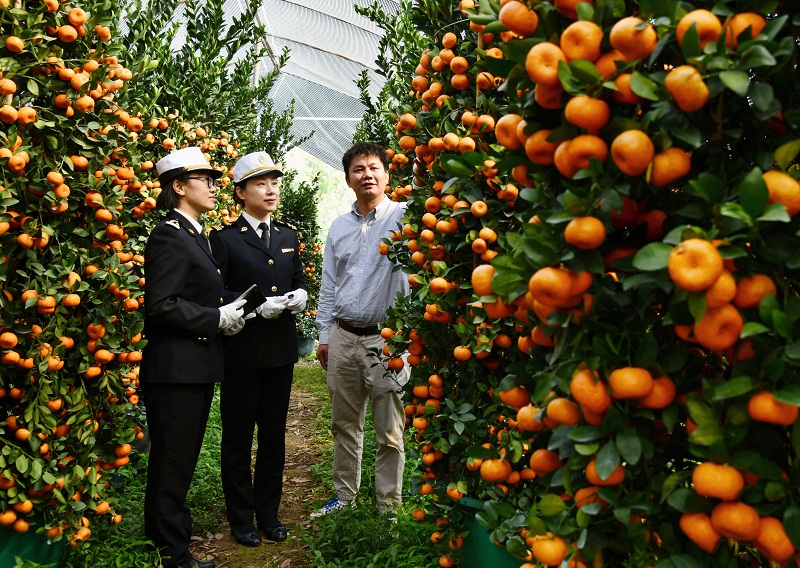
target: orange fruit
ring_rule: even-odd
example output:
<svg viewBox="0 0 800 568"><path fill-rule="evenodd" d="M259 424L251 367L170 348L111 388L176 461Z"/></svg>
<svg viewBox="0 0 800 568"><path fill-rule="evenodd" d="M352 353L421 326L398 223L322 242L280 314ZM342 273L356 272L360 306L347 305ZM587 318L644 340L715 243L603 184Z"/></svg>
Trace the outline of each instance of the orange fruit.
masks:
<svg viewBox="0 0 800 568"><path fill-rule="evenodd" d="M736 501L724 501L715 506L711 514L711 525L718 533L727 538L743 541L749 541L754 539L759 535L760 518L757 512L747 504Z"/></svg>
<svg viewBox="0 0 800 568"><path fill-rule="evenodd" d="M603 79L607 80L614 76L618 73L617 61L624 65L627 62L623 54L616 50L612 50L602 55L595 61L595 67Z"/></svg>
<svg viewBox="0 0 800 568"><path fill-rule="evenodd" d="M0 348L5 349L12 349L18 344L18 340L17 335L11 332L3 332L0 336Z"/></svg>
<svg viewBox="0 0 800 568"><path fill-rule="evenodd" d="M717 249L711 242L696 238L692 238L681 242L670 252L668 263L668 271L671 278L677 286L690 292L700 292L708 289L718 280L723 271L723 259Z"/></svg>
<svg viewBox="0 0 800 568"><path fill-rule="evenodd" d="M668 376L662 376L653 379L653 390L646 396L635 400L641 407L652 409L660 409L665 408L671 404L675 397L676 393L676 387L673 381Z"/></svg>
<svg viewBox="0 0 800 568"><path fill-rule="evenodd" d="M759 527L759 531L753 543L759 551L769 559L775 562L783 562L787 560L796 552L796 548L789 539L784 526L780 520L774 517L766 516L761 518Z"/></svg>
<svg viewBox="0 0 800 568"><path fill-rule="evenodd" d="M617 90L612 90L612 99L617 102L624 104L634 105L643 103L645 100L638 96L633 90L631 86L631 80L633 76L631 73L620 73L614 80L614 85Z"/></svg>
<svg viewBox="0 0 800 568"><path fill-rule="evenodd" d="M502 6L498 15L499 22L507 29L522 37L527 37L533 34L537 29L539 20L536 12L528 8L529 7L517 0L510 0Z"/></svg>
<svg viewBox="0 0 800 568"><path fill-rule="evenodd" d="M599 503L602 505L607 504L604 500L595 494L602 488L595 486L589 486L576 490L574 497L575 505L580 508L593 503Z"/></svg>
<svg viewBox="0 0 800 568"><path fill-rule="evenodd" d="M744 324L743 318L737 309L731 304L725 304L721 307L711 310L707 310L702 319L694 324L693 329L695 339L704 347L715 350L724 350L734 345L738 339Z"/></svg>
<svg viewBox="0 0 800 568"><path fill-rule="evenodd" d="M725 501L735 501L744 486L744 477L736 468L708 461L700 464L695 467L692 474L692 482L694 489L699 495L721 499Z"/></svg>
<svg viewBox="0 0 800 568"><path fill-rule="evenodd" d="M709 90L702 77L701 73L693 67L688 65L681 65L670 70L667 74L664 80L664 86L679 108L685 112L693 112L702 108L708 100L709 96Z"/></svg>
<svg viewBox="0 0 800 568"><path fill-rule="evenodd" d="M500 400L509 406L518 410L526 405L530 404L530 394L524 386L516 386L512 388L504 391L499 391L499 396Z"/></svg>
<svg viewBox="0 0 800 568"><path fill-rule="evenodd" d="M647 134L639 130L631 129L621 133L612 142L610 150L612 159L619 170L629 176L636 176L644 173L655 156L655 147Z"/></svg>
<svg viewBox="0 0 800 568"><path fill-rule="evenodd" d="M495 135L498 143L509 150L516 150L522 147L523 143L517 135L517 128L523 120L521 116L517 114L511 113L502 116L496 123L495 131Z"/></svg>
<svg viewBox="0 0 800 568"><path fill-rule="evenodd" d="M675 33L678 44L682 46L684 37L687 31L694 25L698 35L701 50L710 42L716 42L722 32L722 25L717 16L708 10L702 9L697 9L686 14L679 22L676 28Z"/></svg>
<svg viewBox="0 0 800 568"><path fill-rule="evenodd" d="M723 272L714 284L706 290L706 303L707 309L712 309L717 308L732 301L736 295L737 291L737 284L732 274L727 270L723 270Z"/></svg>
<svg viewBox="0 0 800 568"><path fill-rule="evenodd" d="M769 202L781 204L785 206L789 215L793 216L800 212L800 183L790 176L785 173L775 170L771 170L762 174L762 178L766 183L769 195Z"/></svg>
<svg viewBox="0 0 800 568"><path fill-rule="evenodd" d="M516 417L517 425L518 430L532 432L540 431L545 427L536 417L541 409L530 404L529 404L518 409Z"/></svg>
<svg viewBox="0 0 800 568"><path fill-rule="evenodd" d="M531 277L528 284L528 289L533 298L545 305L553 307L564 307L573 296L572 291L572 280L569 272L565 269L550 267L545 267L536 271Z"/></svg>
<svg viewBox="0 0 800 568"><path fill-rule="evenodd" d="M560 36L560 46L566 57L569 61L582 60L587 60L594 63L601 55L601 45L603 37L603 32L602 28L593 22L585 20L575 22L566 27Z"/></svg>
<svg viewBox="0 0 800 568"><path fill-rule="evenodd" d="M456 360L465 361L471 358L472 352L470 348L466 346L459 345L453 349L453 354Z"/></svg>
<svg viewBox="0 0 800 568"><path fill-rule="evenodd" d="M726 45L734 49L738 46L738 38L745 30L749 29L751 38L755 38L759 35L766 24L764 17L758 14L749 12L734 14L725 22Z"/></svg>
<svg viewBox="0 0 800 568"><path fill-rule="evenodd" d="M570 392L573 398L584 408L596 413L603 413L611 406L612 400L604 383L599 378L596 372L594 373L586 369L582 369L575 373L570 383Z"/></svg>
<svg viewBox="0 0 800 568"><path fill-rule="evenodd" d="M485 459L480 466L480 475L485 481L494 482L503 482L511 475L512 469L511 463L499 457L498 459Z"/></svg>
<svg viewBox="0 0 800 568"><path fill-rule="evenodd" d="M563 466L564 462L559 457L557 453L543 448L541 448L534 451L531 455L529 463L530 469L534 471L537 476L542 476Z"/></svg>
<svg viewBox="0 0 800 568"><path fill-rule="evenodd" d="M542 42L532 47L526 57L526 70L531 80L538 85L541 84L549 86L555 85L559 82L558 75L558 64L560 60L567 64L567 59L561 48L554 44L549 42Z"/></svg>
<svg viewBox="0 0 800 568"><path fill-rule="evenodd" d="M535 88L534 95L535 101L543 108L551 110L559 109L562 107L561 100L564 90L560 82L546 85L542 83L537 84Z"/></svg>
<svg viewBox="0 0 800 568"><path fill-rule="evenodd" d="M736 285L736 291L733 302L738 308L746 309L758 307L764 297L768 295L777 295L777 289L775 284L769 276L762 274L758 274L740 279Z"/></svg>
<svg viewBox="0 0 800 568"><path fill-rule="evenodd" d="M653 52L657 44L658 40L657 34L655 29L652 25L648 24L638 30L644 22L640 18L630 17L623 18L615 23L610 32L609 39L612 47L622 53L625 58L629 60L636 60L645 58Z"/></svg>
<svg viewBox="0 0 800 568"><path fill-rule="evenodd" d="M580 420L580 416L578 404L568 398L558 397L552 400L547 404L546 411L546 420L550 423L554 423L554 427L560 425L574 426L578 424Z"/></svg>
<svg viewBox="0 0 800 568"><path fill-rule="evenodd" d="M548 129L544 129L536 132L527 138L524 145L526 155L530 161L535 164L544 166L553 165L555 158L555 153L560 143L558 142L548 142L547 138L552 131Z"/></svg>
<svg viewBox="0 0 800 568"><path fill-rule="evenodd" d="M564 115L567 121L574 125L587 130L591 133L597 133L607 124L610 117L610 110L608 105L605 101L585 95L579 95L571 98L567 103L564 109Z"/></svg>
<svg viewBox="0 0 800 568"><path fill-rule="evenodd" d="M601 162L605 162L608 154L608 148L606 142L600 137L590 134L582 134L571 140L567 150L567 156L572 166L578 170L589 167L590 159L595 158Z"/></svg>
<svg viewBox="0 0 800 568"><path fill-rule="evenodd" d="M564 232L564 238L566 242L582 250L591 250L597 248L605 241L606 235L606 230L604 224L597 217L588 216L573 218L567 225Z"/></svg>
<svg viewBox="0 0 800 568"><path fill-rule="evenodd" d="M792 426L797 420L800 409L796 406L777 401L772 393L768 391L760 391L749 398L748 405L748 413L753 420L786 426Z"/></svg>
<svg viewBox="0 0 800 568"><path fill-rule="evenodd" d="M691 159L689 154L680 148L675 147L671 147L658 154L653 158L652 165L649 171L649 182L654 185L660 187L665 186L689 173L691 166Z"/></svg>
<svg viewBox="0 0 800 568"><path fill-rule="evenodd" d="M562 537L549 532L545 535L540 535L535 537L531 546L532 554L537 561L547 566L560 566L569 551L569 547Z"/></svg>
<svg viewBox="0 0 800 568"><path fill-rule="evenodd" d="M616 399L638 399L648 396L651 392L653 388L653 379L651 374L646 369L638 367L624 367L613 371L608 375L608 380L611 391L611 396Z"/></svg>
<svg viewBox="0 0 800 568"><path fill-rule="evenodd" d="M681 516L679 523L681 529L686 535L690 539L699 547L708 553L712 553L716 548L721 536L713 527L709 516L704 513L686 513Z"/></svg>
<svg viewBox="0 0 800 568"><path fill-rule="evenodd" d="M471 281L473 289L477 295L482 296L493 294L491 283L496 271L490 264L483 264L476 267L472 272Z"/></svg>
<svg viewBox="0 0 800 568"><path fill-rule="evenodd" d="M622 483L625 477L625 470L621 464L616 467L606 479L601 478L598 473L596 467L596 458L593 457L587 465L586 467L585 474L587 481L593 485L598 486L603 486L616 485Z"/></svg>
<svg viewBox="0 0 800 568"><path fill-rule="evenodd" d="M20 53L24 48L24 41L19 37L12 35L6 38L5 43L6 48L13 53Z"/></svg>

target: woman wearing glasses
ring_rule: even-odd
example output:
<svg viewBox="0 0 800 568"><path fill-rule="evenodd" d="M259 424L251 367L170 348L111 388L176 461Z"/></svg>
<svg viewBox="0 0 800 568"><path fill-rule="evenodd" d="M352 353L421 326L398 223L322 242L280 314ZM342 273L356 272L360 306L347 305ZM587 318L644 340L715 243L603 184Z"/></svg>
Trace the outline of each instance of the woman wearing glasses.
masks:
<svg viewBox="0 0 800 568"><path fill-rule="evenodd" d="M140 376L151 442L145 499L145 534L163 551L165 568L214 568L214 563L196 559L190 554L191 516L185 502L200 450L216 383L223 379L223 352L220 334L233 335L244 327L242 300L225 305L224 283L199 220L200 214L214 209L216 182L221 173L213 169L199 149L194 147L174 151L156 164L162 191L158 197L157 206L168 211L166 216L151 232L145 250L145 336L148 342L144 350Z"/></svg>

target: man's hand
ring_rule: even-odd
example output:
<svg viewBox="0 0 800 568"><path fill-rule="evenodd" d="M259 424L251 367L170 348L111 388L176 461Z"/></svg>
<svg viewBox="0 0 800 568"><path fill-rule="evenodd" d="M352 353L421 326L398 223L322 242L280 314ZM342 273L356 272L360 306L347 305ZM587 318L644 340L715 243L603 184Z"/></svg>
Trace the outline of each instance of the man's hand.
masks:
<svg viewBox="0 0 800 568"><path fill-rule="evenodd" d="M328 363L328 344L319 344L317 351L317 357L323 369L327 371Z"/></svg>

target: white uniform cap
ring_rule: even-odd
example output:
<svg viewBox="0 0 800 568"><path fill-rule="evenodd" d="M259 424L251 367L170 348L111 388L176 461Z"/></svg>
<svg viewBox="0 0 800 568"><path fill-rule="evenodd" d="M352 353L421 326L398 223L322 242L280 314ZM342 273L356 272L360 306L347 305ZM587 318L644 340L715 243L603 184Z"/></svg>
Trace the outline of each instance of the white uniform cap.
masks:
<svg viewBox="0 0 800 568"><path fill-rule="evenodd" d="M221 178L222 172L214 169L212 167L201 151L199 147L189 147L173 151L156 163L156 169L162 186L165 186L181 175L194 171L205 171L215 179Z"/></svg>
<svg viewBox="0 0 800 568"><path fill-rule="evenodd" d="M260 151L247 154L239 159L233 168L233 181L237 185L249 178L275 172L283 176L283 172L273 162L270 156L266 152Z"/></svg>

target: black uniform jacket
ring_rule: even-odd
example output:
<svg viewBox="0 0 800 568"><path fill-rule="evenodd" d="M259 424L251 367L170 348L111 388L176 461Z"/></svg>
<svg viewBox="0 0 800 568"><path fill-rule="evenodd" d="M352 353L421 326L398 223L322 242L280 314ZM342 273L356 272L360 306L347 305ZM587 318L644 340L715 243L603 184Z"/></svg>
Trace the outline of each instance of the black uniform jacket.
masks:
<svg viewBox="0 0 800 568"><path fill-rule="evenodd" d="M144 383L206 383L222 381L223 375L223 346L217 330L220 317L218 308L225 302L224 284L219 268L215 262L205 235L198 233L184 216L172 210L151 232L145 250L145 319L144 334L148 342L143 352L140 380Z"/></svg>
<svg viewBox="0 0 800 568"><path fill-rule="evenodd" d="M280 296L299 288L306 289L297 235L293 228L273 218L270 223L270 245L269 250L255 231L241 215L236 222L214 229L210 236L214 256L220 267L228 294L226 301L234 299L255 283L266 297ZM247 320L244 329L237 334L224 340L226 370L253 370L281 366L295 363L298 359L295 315L286 310L278 318L267 320L259 316Z"/></svg>

